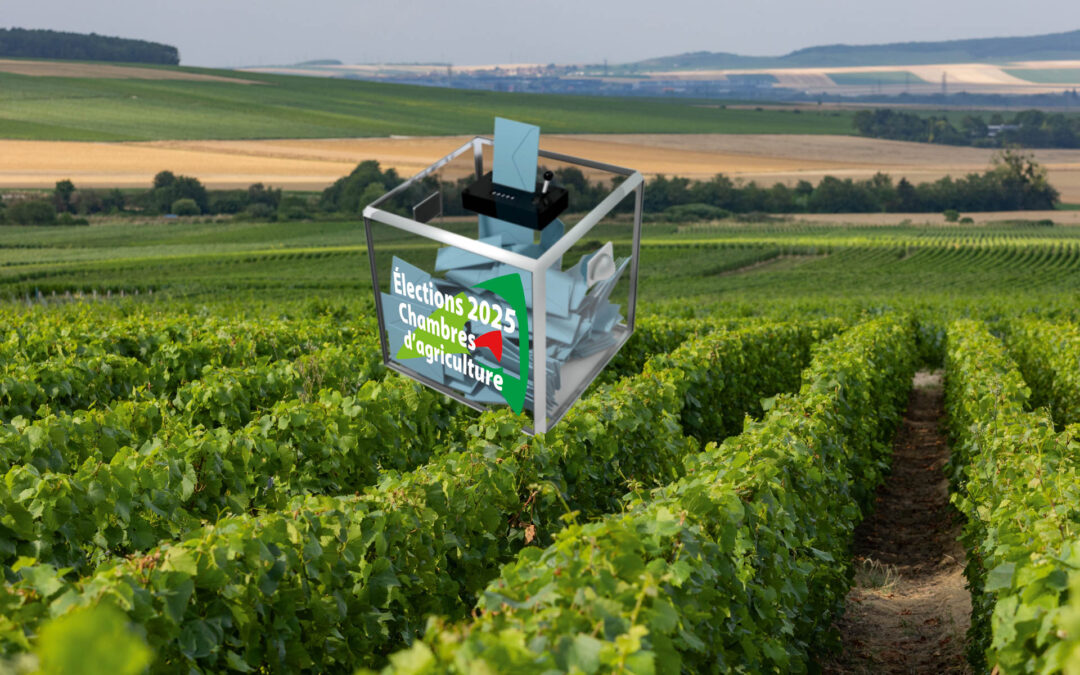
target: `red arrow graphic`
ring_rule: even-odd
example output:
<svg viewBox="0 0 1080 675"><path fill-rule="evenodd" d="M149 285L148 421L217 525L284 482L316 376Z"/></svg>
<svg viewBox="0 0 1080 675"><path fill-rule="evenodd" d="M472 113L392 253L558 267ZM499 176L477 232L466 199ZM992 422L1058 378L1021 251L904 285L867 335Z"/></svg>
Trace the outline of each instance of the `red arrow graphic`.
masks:
<svg viewBox="0 0 1080 675"><path fill-rule="evenodd" d="M494 355L497 361L501 363L501 359L503 348L502 331L496 330L483 334L475 339L475 345L477 348L482 347L486 347L490 349Z"/></svg>

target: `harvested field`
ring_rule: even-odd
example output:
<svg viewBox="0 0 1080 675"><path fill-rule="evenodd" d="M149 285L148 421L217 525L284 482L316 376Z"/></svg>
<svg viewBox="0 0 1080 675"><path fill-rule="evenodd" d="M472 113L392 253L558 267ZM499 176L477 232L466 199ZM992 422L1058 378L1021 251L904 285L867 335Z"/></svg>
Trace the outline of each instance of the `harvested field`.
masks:
<svg viewBox="0 0 1080 675"><path fill-rule="evenodd" d="M227 82L237 84L261 84L252 80L181 71L174 69L138 67L68 61L44 61L0 59L0 72L29 76L50 77L159 80L181 80L211 82Z"/></svg>
<svg viewBox="0 0 1080 675"><path fill-rule="evenodd" d="M66 177L83 186L144 186L161 169L197 176L211 187L237 187L260 181L289 189L315 190L324 188L364 159L375 159L409 176L467 141L467 136L436 137L206 141L160 141L141 143L95 143L0 140L0 187L48 187ZM647 175L664 174L706 179L720 172L741 180L762 183L816 181L826 175L864 179L879 171L918 182L985 170L994 154L992 150L938 146L844 136L712 134L607 134L599 135L544 135L543 145L546 149L639 169ZM1051 182L1061 191L1064 202L1080 203L1080 150L1038 150L1033 154L1050 172Z"/></svg>
<svg viewBox="0 0 1080 675"><path fill-rule="evenodd" d="M94 143L2 140L0 144L0 187L51 187L58 180L69 178L78 186L95 187L148 187L157 172L166 169L186 175L194 175L211 187L220 188L247 186L254 182L262 182L293 189L320 189L352 170L356 162L339 160L269 157L238 152L212 152L207 150L124 143Z"/></svg>
<svg viewBox="0 0 1080 675"><path fill-rule="evenodd" d="M1028 94L1060 92L1066 87L1059 83L1029 81L1008 72L1013 69L1033 69L1070 67L1070 61L1034 61L1003 65L979 63L960 63L905 65L739 69L707 69L653 72L646 75L654 78L704 81L724 79L730 75L767 75L775 78L776 86L819 92L853 94L863 92L898 94L904 92L925 94L939 92L943 77L950 88L959 87L970 93L993 94ZM856 74L865 76L866 84L838 83L829 77L833 74L846 75ZM909 80L898 83L884 76L907 71L911 76ZM882 74L882 79L876 83L872 80L876 74Z"/></svg>

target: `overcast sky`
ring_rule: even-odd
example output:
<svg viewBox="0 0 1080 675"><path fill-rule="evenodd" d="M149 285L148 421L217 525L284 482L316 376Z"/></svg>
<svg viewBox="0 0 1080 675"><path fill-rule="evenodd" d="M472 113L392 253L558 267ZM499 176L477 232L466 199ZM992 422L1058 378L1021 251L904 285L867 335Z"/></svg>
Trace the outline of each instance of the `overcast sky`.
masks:
<svg viewBox="0 0 1080 675"><path fill-rule="evenodd" d="M164 2L160 0L1 0L0 25L7 27L44 28L155 40L178 46L184 65L221 66L284 64L319 58L338 59L346 63L439 61L463 64L524 62L597 63L606 58L613 63L701 50L733 52L748 55L776 55L807 46L837 43L855 44L1036 34L1080 29L1080 10L1075 0L903 0L887 2L869 0L752 0L713 2L702 0L490 0L305 0L190 0Z"/></svg>

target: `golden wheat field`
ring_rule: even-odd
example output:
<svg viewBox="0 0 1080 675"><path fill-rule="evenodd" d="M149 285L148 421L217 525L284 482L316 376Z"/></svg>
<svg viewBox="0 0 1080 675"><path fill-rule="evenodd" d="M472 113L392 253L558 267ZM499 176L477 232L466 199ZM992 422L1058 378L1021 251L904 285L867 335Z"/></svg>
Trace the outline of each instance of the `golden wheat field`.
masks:
<svg viewBox="0 0 1080 675"><path fill-rule="evenodd" d="M168 141L133 143L96 143L0 140L0 188L43 188L65 178L87 187L134 187L148 185L154 173L163 169L195 176L212 188L242 187L258 181L288 189L321 190L365 159L375 159L407 176L413 174L467 141L467 136L446 137L404 137L352 139L301 139L222 141ZM881 171L917 182L984 170L991 161L995 151L841 136L686 134L653 135L545 135L542 144L545 149L638 169L646 175L665 174L705 179L720 172L746 182L793 184L799 180L815 182L825 175L863 179ZM1080 203L1080 150L1038 150L1033 155L1049 170L1051 182L1061 191L1064 202Z"/></svg>

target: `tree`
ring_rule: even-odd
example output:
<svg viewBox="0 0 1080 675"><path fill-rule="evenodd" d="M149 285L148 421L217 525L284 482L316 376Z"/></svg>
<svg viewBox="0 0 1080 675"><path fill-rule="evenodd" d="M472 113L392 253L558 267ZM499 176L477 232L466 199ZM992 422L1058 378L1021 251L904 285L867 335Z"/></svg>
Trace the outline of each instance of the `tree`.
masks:
<svg viewBox="0 0 1080 675"><path fill-rule="evenodd" d="M869 183L856 183L851 179L841 180L831 176L825 176L810 197L809 204L812 211L820 213L861 213L881 211L882 207L875 199Z"/></svg>
<svg viewBox="0 0 1080 675"><path fill-rule="evenodd" d="M73 210L71 202L71 198L76 189L71 180L66 179L56 182L53 195L53 203L56 211L61 213L66 212L72 212Z"/></svg>
<svg viewBox="0 0 1080 675"><path fill-rule="evenodd" d="M161 171L154 177L153 188L139 198L141 205L148 210L157 213L169 213L176 200L188 198L194 201L201 212L207 212L209 208L209 199L208 192L197 178L174 174L170 171Z"/></svg>
<svg viewBox="0 0 1080 675"><path fill-rule="evenodd" d="M179 199L186 198L191 199L197 203L201 213L208 210L209 201L208 194L206 189L197 178L186 176L177 176L176 181L171 188L173 194Z"/></svg>
<svg viewBox="0 0 1080 675"><path fill-rule="evenodd" d="M369 183L364 189L356 201L358 210L378 199L386 190L380 183Z"/></svg>
<svg viewBox="0 0 1080 675"><path fill-rule="evenodd" d="M171 171L163 170L156 174L153 180L153 189L167 188L173 185L176 181L176 176Z"/></svg>
<svg viewBox="0 0 1080 675"><path fill-rule="evenodd" d="M1014 209L1030 209L1049 210L1055 207L1060 197L1059 192L1048 183L1046 169L1037 163L1031 155L1009 150L1005 150L994 157L994 166L990 173L993 178L997 180L1000 187L1000 193L1008 199L1009 206Z"/></svg>
<svg viewBox="0 0 1080 675"><path fill-rule="evenodd" d="M896 194L897 202L896 207L897 211L902 213L909 212L918 212L922 210L917 191L915 187L905 178L901 178L896 187Z"/></svg>
<svg viewBox="0 0 1080 675"><path fill-rule="evenodd" d="M301 220L308 217L308 203L306 199L300 196L292 195L281 199L276 211L276 217L278 221L293 220Z"/></svg>
<svg viewBox="0 0 1080 675"><path fill-rule="evenodd" d="M122 212L126 205L126 200L121 190L114 188L105 195L102 199L102 212L113 213Z"/></svg>
<svg viewBox="0 0 1080 675"><path fill-rule="evenodd" d="M988 129L987 125L980 116L972 115L966 115L961 123L961 128L966 136L970 139L982 139L988 135Z"/></svg>
<svg viewBox="0 0 1080 675"><path fill-rule="evenodd" d="M69 199L70 213L89 214L98 213L104 210L104 200L98 191L89 189L81 189L75 191Z"/></svg>
<svg viewBox="0 0 1080 675"><path fill-rule="evenodd" d="M402 182L395 170L391 169L382 171L377 160L366 160L358 165L349 175L338 180L324 191L319 202L320 208L333 212L358 213L371 201L370 196L376 193L376 188L368 189L372 185L377 186L379 196Z"/></svg>
<svg viewBox="0 0 1080 675"><path fill-rule="evenodd" d="M277 208L282 199L282 193L281 189L266 188L262 182L250 185L247 191L247 200L248 204L263 203L273 208Z"/></svg>

